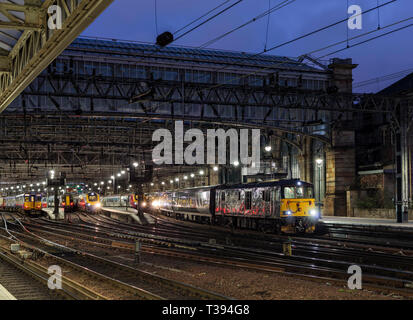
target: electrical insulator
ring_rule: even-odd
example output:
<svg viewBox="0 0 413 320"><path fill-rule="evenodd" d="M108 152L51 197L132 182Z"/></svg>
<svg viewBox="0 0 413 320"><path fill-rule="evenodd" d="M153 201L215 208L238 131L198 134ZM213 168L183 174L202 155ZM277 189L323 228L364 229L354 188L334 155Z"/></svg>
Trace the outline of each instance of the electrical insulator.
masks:
<svg viewBox="0 0 413 320"><path fill-rule="evenodd" d="M172 42L173 42L174 38L172 34L173 33L168 32L164 32L157 37L156 44L162 47L164 47Z"/></svg>

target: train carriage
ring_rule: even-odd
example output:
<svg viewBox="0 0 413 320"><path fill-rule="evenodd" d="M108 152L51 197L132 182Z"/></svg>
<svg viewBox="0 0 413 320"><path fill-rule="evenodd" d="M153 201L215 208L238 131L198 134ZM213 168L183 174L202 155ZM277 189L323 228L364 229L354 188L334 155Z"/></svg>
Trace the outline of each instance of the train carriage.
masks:
<svg viewBox="0 0 413 320"><path fill-rule="evenodd" d="M2 201L2 209L13 212L16 211L34 216L38 216L42 214L42 201L41 203L42 196L41 194L28 193L22 194L15 196L4 197Z"/></svg>
<svg viewBox="0 0 413 320"><path fill-rule="evenodd" d="M313 193L313 185L299 180L282 180L276 181L203 187L157 193L155 202L161 211L176 218L181 219L212 223L222 225L230 225L242 228L282 232L313 232L319 217Z"/></svg>

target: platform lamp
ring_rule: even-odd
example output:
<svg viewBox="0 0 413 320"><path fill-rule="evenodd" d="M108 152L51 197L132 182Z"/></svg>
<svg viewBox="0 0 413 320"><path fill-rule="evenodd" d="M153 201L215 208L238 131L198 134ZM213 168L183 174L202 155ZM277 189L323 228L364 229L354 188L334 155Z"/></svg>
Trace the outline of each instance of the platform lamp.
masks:
<svg viewBox="0 0 413 320"><path fill-rule="evenodd" d="M318 158L317 157L316 162L318 169L318 201L319 215L321 219L321 173L324 160L322 158Z"/></svg>

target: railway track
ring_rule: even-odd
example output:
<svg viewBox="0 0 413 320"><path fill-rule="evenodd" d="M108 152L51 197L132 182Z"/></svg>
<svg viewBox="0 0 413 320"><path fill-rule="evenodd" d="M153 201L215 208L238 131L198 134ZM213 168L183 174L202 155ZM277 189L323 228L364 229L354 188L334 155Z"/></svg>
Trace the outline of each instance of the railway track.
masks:
<svg viewBox="0 0 413 320"><path fill-rule="evenodd" d="M237 248L233 246L203 246L203 247L191 251L177 248L173 249L158 248L153 246L144 248L144 252L155 254L225 266L246 268L256 270L289 274L296 277L301 277L341 283L346 283L348 277L347 268L351 261L343 261L343 255L353 259L358 256L353 252L341 252L324 249L325 253L319 248L314 248L312 254L319 255L316 257L295 255L287 258L284 254L265 251L257 252L256 249ZM413 296L412 291L409 287L413 278L413 274L409 272L375 265L375 261L370 261L370 264L361 265L366 272L363 277L367 287L384 292L392 291L405 296ZM113 247L113 240L110 244L104 244L105 238L95 230L94 236L88 233L89 240L83 240L98 246ZM127 241L119 241L116 246L132 253L134 244ZM72 238L80 239L84 234L68 231L71 225L63 232L72 233ZM400 259L398 263L406 257L391 256L391 258ZM104 228L102 222L99 227L101 233ZM413 265L410 261L405 261L406 265ZM308 253L309 247L302 249ZM376 262L385 257L381 255ZM124 240L131 236L125 235ZM319 258L324 253L325 258ZM299 248L293 249L297 252Z"/></svg>
<svg viewBox="0 0 413 320"><path fill-rule="evenodd" d="M3 258L3 254L0 254L0 284L4 287L18 300L60 300L66 298L56 293L54 293L43 283L42 283L32 276L29 276L30 272L24 271L11 262Z"/></svg>
<svg viewBox="0 0 413 320"><path fill-rule="evenodd" d="M129 293L129 296L119 296L119 298L128 299L134 298L143 299L155 299L159 300L166 299L178 300L195 299L225 300L229 298L199 288L151 274L113 261L84 252L80 252L64 246L66 250L62 252L58 251L48 255L45 259L53 260L46 263L56 263L64 265L72 270L75 269L82 273L86 273L100 282L108 283L124 291ZM36 238L31 235L24 234L13 231L8 231L20 238L30 241L33 245L38 246L41 238ZM62 245L48 241L48 245L54 247L54 249L61 249ZM51 250L44 246L43 250ZM112 299L114 295L112 291Z"/></svg>

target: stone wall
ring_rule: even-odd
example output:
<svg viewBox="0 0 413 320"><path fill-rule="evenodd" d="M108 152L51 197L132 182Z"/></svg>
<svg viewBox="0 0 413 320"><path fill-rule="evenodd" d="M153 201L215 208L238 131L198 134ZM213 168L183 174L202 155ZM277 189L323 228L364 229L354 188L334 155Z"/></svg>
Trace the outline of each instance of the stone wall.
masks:
<svg viewBox="0 0 413 320"><path fill-rule="evenodd" d="M354 131L346 131L342 130L333 132L333 147L326 151L326 194L324 211L324 215L345 216L347 215L347 210L346 191L354 183L356 176L355 151L354 146Z"/></svg>

